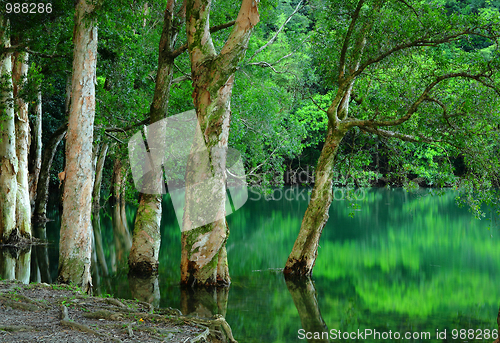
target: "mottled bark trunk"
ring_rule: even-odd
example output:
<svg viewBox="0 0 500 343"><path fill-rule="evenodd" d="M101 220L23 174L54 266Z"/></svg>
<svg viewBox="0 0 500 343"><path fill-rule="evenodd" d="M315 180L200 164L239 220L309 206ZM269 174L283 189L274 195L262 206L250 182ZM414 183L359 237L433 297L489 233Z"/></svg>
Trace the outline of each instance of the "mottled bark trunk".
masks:
<svg viewBox="0 0 500 343"><path fill-rule="evenodd" d="M15 101L15 105L16 153L18 160L16 206L16 225L21 235L27 238L31 238L31 205L29 195L28 172L28 160L30 131L28 111L28 105L20 96L22 85L27 76L28 66L28 53L23 53L15 52L12 57L13 65L12 73L13 85L13 93Z"/></svg>
<svg viewBox="0 0 500 343"><path fill-rule="evenodd" d="M109 146L107 142L102 146L95 168L96 172L94 186L92 196L93 200L92 213L92 222L94 237L94 251L96 255L96 262L97 260L104 276L108 276L108 270L106 260L104 255L100 222L100 194L102 179L103 169Z"/></svg>
<svg viewBox="0 0 500 343"><path fill-rule="evenodd" d="M316 296L316 290L314 284L310 278L298 281L288 280L285 281L299 315L303 329L307 332L328 332L328 329L322 317ZM324 343L329 342L329 340L320 338L316 339L308 339L308 343Z"/></svg>
<svg viewBox="0 0 500 343"><path fill-rule="evenodd" d="M114 203L112 209L112 221L114 237L115 255L116 259L114 260L118 263L119 267L123 267L126 263L127 257L131 251L131 247L132 243L126 220L122 215L122 206L125 206L124 197L124 187L125 181L124 177L125 169L120 159L115 159L112 182L113 188L113 197Z"/></svg>
<svg viewBox="0 0 500 343"><path fill-rule="evenodd" d="M16 226L15 217L17 186L17 176L18 162L16 154L16 145L12 80L11 76L12 68L11 55L6 53L0 63L0 197L3 201L0 201L0 243L5 243L10 240L11 235L16 234L14 230ZM2 47L6 48L10 47L10 40L8 34L8 20L0 14L0 36ZM16 237L11 238L16 239Z"/></svg>
<svg viewBox="0 0 500 343"><path fill-rule="evenodd" d="M74 36L73 70L71 99L66 147L66 160L63 211L61 223L58 282L63 283L73 283L80 286L85 291L90 291L92 286L90 271L92 240L91 213L91 198L94 182L94 176L92 163L93 133L95 110L95 93L97 46L97 32L96 17L94 13L94 5L84 0L79 0L76 6Z"/></svg>
<svg viewBox="0 0 500 343"><path fill-rule="evenodd" d="M66 134L67 130L67 123L63 123L50 137L47 145L44 150L43 156L37 188L36 194L34 214L36 220L46 220L46 208L48 199L50 178L50 171L53 159L57 150L58 145Z"/></svg>
<svg viewBox="0 0 500 343"><path fill-rule="evenodd" d="M326 139L321 153L318 162L315 174L315 182L310 201L302 222L299 234L291 253L288 258L284 271L285 274L291 276L311 276L317 255L317 251L322 231L329 217L328 212L332 201L333 183L333 166L339 145L346 132L345 128L338 128L334 129L329 125Z"/></svg>
<svg viewBox="0 0 500 343"><path fill-rule="evenodd" d="M42 161L42 98L41 91L38 91L38 98L37 103L35 107L35 112L32 131L31 140L30 150L29 167L29 176L28 180L29 186L29 193L30 201L32 208L32 213L34 213L34 208L36 196L36 192L40 173Z"/></svg>
<svg viewBox="0 0 500 343"><path fill-rule="evenodd" d="M129 269L130 273L143 276L149 276L157 273L158 267L160 242L161 238L160 231L160 226L162 211L162 194L141 194L134 227L132 246L129 258ZM150 123L152 124L165 118L167 114L170 90L173 73L173 65L175 56L172 55L179 29L179 22L175 26L174 19L179 21L183 18L174 18L173 15L176 1L169 1L165 12L163 28L159 46L159 57L154 96L150 109ZM152 179L145 182L159 182Z"/></svg>
<svg viewBox="0 0 500 343"><path fill-rule="evenodd" d="M199 123L203 136L203 146L193 145L186 175L186 198L182 230L181 283L191 285L230 285L229 274L224 246L229 232L225 221L226 169L226 161L230 114L230 101L236 67L244 56L252 30L259 20L257 2L252 0L243 0L238 16L229 38L219 54L215 50L211 38L209 27L210 0L188 0L186 9L187 23L186 27L194 90L192 95ZM208 201L219 219L212 223L196 228L192 228L198 203ZM210 178L215 181L211 191L200 195L196 188L190 186Z"/></svg>

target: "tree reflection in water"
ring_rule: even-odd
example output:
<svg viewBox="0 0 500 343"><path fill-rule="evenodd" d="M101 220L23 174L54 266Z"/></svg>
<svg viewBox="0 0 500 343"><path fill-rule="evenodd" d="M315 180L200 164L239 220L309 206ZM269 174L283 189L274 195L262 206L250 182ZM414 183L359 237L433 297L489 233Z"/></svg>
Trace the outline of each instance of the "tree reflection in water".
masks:
<svg viewBox="0 0 500 343"><path fill-rule="evenodd" d="M329 331L321 315L316 295L316 290L313 281L309 278L298 279L296 280L286 278L286 284L299 315L303 329L307 332L313 333L317 332L321 333ZM327 339L313 339L308 339L308 343L325 343L330 341Z"/></svg>

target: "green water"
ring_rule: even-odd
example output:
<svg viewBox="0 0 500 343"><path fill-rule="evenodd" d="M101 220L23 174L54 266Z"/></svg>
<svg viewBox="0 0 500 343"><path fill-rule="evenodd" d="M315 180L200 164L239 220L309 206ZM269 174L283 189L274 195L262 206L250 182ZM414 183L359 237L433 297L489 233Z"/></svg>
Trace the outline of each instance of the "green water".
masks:
<svg viewBox="0 0 500 343"><path fill-rule="evenodd" d="M349 205L338 190L330 211L330 218L323 232L312 283L297 285L286 283L279 269L283 267L297 235L307 204L307 191L296 189L286 195L278 190L274 194L275 201L249 193L249 201L239 210L227 218L231 232L227 245L229 264L233 283L227 294L210 293L203 295L182 291L178 285L180 277L180 232L169 197L165 196L158 286L160 306L180 308L185 312L209 315L218 312L224 314L238 342L307 342L299 339L299 329L350 332L368 329L384 332L429 332L432 340L419 338L403 341L464 341L468 339L453 339L452 330L492 330L497 328L496 319L500 301L500 232L497 218L474 219L466 210L456 206L453 191L446 191L440 196L431 196L427 189L408 193L400 189L369 189L357 193L356 209ZM94 281L96 292L127 298L134 297L125 270L118 260L109 215L101 218L105 256L112 276ZM56 220L47 225L49 239L57 241L58 219L54 210ZM50 252L51 276L55 279L57 272L57 251ZM340 341L399 341L368 337ZM135 209L128 206L127 213L131 228ZM442 333L446 328L447 339L436 340L436 330ZM320 339L308 342L327 342Z"/></svg>

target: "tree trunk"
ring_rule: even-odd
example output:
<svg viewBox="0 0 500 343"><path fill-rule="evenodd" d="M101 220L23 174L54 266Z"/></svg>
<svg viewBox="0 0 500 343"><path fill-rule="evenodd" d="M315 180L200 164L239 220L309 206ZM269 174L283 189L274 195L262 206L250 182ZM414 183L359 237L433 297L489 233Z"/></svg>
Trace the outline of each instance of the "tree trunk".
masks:
<svg viewBox="0 0 500 343"><path fill-rule="evenodd" d="M329 217L328 212L332 201L333 183L333 166L339 145L346 132L344 128L333 129L331 124L329 124L326 140L319 158L315 175L315 182L310 201L303 219L298 237L288 258L284 271L285 275L294 276L311 276L317 255L317 251L322 231Z"/></svg>
<svg viewBox="0 0 500 343"><path fill-rule="evenodd" d="M94 5L84 0L79 0L76 7L74 34L73 72L71 98L67 138L64 196L61 223L58 282L63 283L73 283L79 286L85 291L90 291L92 286L90 270L92 241L91 212L91 203L94 178L92 159L93 137L93 128L95 112L95 93L97 46L97 29Z"/></svg>
<svg viewBox="0 0 500 343"><path fill-rule="evenodd" d="M17 183L18 182L16 201L16 225L21 235L27 238L31 238L31 205L29 195L28 172L28 158L30 134L30 130L28 112L28 105L20 96L21 87L27 76L28 66L28 53L23 53L15 52L12 57L13 63L12 75L13 81L13 93L15 101L15 105L16 115L15 119L16 133L16 150L18 161Z"/></svg>
<svg viewBox="0 0 500 343"><path fill-rule="evenodd" d="M65 122L52 134L44 151L43 156L37 188L36 194L34 214L36 220L46 220L46 208L48 199L50 178L50 173L51 165L59 144L65 135L67 130L67 122Z"/></svg>
<svg viewBox="0 0 500 343"><path fill-rule="evenodd" d="M186 173L186 196L182 229L181 283L192 285L230 285L229 272L227 268L227 259L224 248L228 234L228 230L225 219L226 187L226 161L230 114L230 101L236 67L244 56L252 30L259 20L257 2L252 0L243 0L238 16L230 36L219 54L217 54L212 42L209 27L209 14L212 0L188 0L186 9L188 50L190 55L193 85L194 89L192 94L198 120L203 136L203 145L196 141L192 148ZM194 225L201 203L210 203L210 210L217 214L217 221L202 226ZM194 185L212 180L212 187L201 194Z"/></svg>
<svg viewBox="0 0 500 343"><path fill-rule="evenodd" d="M95 245L94 250L96 254L96 258L102 270L104 276L108 276L108 270L106 260L104 255L100 222L100 193L102 180L102 176L104 164L107 154L109 145L106 141L102 146L95 170L96 170L96 174L92 196L93 200L92 215L92 223L94 235L94 241Z"/></svg>
<svg viewBox="0 0 500 343"><path fill-rule="evenodd" d="M126 220L122 215L122 206L125 206L124 195L124 191L125 177L124 179L125 169L121 162L121 160L117 158L115 161L112 181L114 203L112 211L112 220L116 261L121 268L126 263L126 259L130 252L132 243ZM138 247L142 249L142 246Z"/></svg>
<svg viewBox="0 0 500 343"><path fill-rule="evenodd" d="M16 235L16 219L15 215L17 187L17 176L18 162L16 154L16 143L13 99L13 90L12 79L10 75L12 71L11 55L6 53L1 61L0 70L1 85L0 92L0 186L0 197L2 200L0 203L0 243L5 243L11 239L11 235ZM10 47L10 40L8 34L8 20L0 14L0 38L2 42L2 47L6 48ZM13 240L20 237L12 237Z"/></svg>
<svg viewBox="0 0 500 343"><path fill-rule="evenodd" d="M28 177L30 202L32 207L32 213L34 213L34 208L36 196L36 192L40 173L42 161L42 99L41 92L39 89L38 94L38 99L37 103L35 107L35 119L33 123L33 133L31 136L30 157L29 160L29 179Z"/></svg>
<svg viewBox="0 0 500 343"><path fill-rule="evenodd" d="M129 258L129 273L145 277L156 274L158 270L159 252L161 238L160 231L160 226L162 211L162 194L147 194L141 193L139 206L137 212L134 228L132 245ZM179 22L183 18L174 18L173 15L176 1L169 1L165 11L163 28L159 46L159 57L154 96L150 109L150 123L152 124L165 118L167 114L170 90L173 75L174 59L173 52L179 29L179 23L174 23L174 19ZM162 182L161 177L157 180L151 175L151 179L145 182Z"/></svg>

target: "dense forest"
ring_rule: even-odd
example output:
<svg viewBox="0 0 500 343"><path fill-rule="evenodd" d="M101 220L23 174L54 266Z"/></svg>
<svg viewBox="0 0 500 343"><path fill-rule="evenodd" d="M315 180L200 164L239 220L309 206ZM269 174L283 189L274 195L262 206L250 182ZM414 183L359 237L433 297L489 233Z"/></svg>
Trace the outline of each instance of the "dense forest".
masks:
<svg viewBox="0 0 500 343"><path fill-rule="evenodd" d="M45 221L49 193L60 193L61 221L58 281L91 288L90 265L92 250L99 249L99 241L92 242L93 232L99 231L99 210L107 203L113 204L113 220L127 236L133 234L128 264L131 273L150 275L158 272L162 199L168 177L162 170L163 160L150 162L156 167L141 181L150 191L139 192L131 170L129 140L142 129L147 153L156 156L150 140L160 134L153 124L194 109L201 135L193 141L185 175L186 192L182 234L181 284L194 285L230 285L226 246L230 229L224 217L229 147L240 153L249 188L264 194L283 185L311 186L310 201L283 273L290 277L311 276L321 234L329 215L333 187L342 186L354 191L360 187L385 186L456 188L461 194L458 200L480 218L486 206L499 207L500 169L500 63L498 40L500 36L500 1L472 0L263 0L221 1L199 0L176 1L78 0L73 3L61 0L18 3L2 0L0 16L1 53L0 180L0 243L12 243L45 235L32 229L32 222ZM210 201L211 210L221 214L215 221L195 227L199 199ZM209 175L218 180L206 195L197 193L192 186ZM126 202L138 205L133 228L129 228L125 214Z"/></svg>

